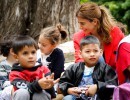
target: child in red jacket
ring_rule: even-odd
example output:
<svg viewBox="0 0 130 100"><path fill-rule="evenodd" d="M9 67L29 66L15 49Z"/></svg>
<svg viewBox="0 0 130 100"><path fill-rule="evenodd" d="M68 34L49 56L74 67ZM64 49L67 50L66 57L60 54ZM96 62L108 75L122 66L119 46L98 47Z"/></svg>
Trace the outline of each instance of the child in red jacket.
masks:
<svg viewBox="0 0 130 100"><path fill-rule="evenodd" d="M127 36L121 40L120 44L119 42L117 57L116 62L117 70L116 68L118 76L119 84L122 84L126 82L130 82L130 35Z"/></svg>
<svg viewBox="0 0 130 100"><path fill-rule="evenodd" d="M15 38L12 44L12 50L14 54L14 56L18 61L18 63L14 64L11 72L9 78L14 88L14 92L12 97L13 99L14 100L30 100L31 97L32 99L33 100L50 100L50 99L55 97L55 92L53 86L59 80L54 81L54 74L51 75L51 73L49 69L41 64L36 62L37 57L36 59L37 44L35 41L35 40L28 36L19 36Z"/></svg>

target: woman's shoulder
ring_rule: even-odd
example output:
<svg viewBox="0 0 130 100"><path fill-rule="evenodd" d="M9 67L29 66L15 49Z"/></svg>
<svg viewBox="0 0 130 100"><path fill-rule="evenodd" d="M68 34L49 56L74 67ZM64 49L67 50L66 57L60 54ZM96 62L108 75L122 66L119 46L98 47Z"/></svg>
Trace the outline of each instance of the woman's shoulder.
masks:
<svg viewBox="0 0 130 100"><path fill-rule="evenodd" d="M119 34L123 34L121 30L118 26L113 26L112 30L111 28L111 33Z"/></svg>
<svg viewBox="0 0 130 100"><path fill-rule="evenodd" d="M119 27L115 26L114 26L111 31L110 33L113 39L114 38L118 38L123 39L124 38L124 34Z"/></svg>
<svg viewBox="0 0 130 100"><path fill-rule="evenodd" d="M75 33L73 37L73 41L80 41L82 38L86 36L86 34L83 30L79 30L81 31Z"/></svg>
<svg viewBox="0 0 130 100"><path fill-rule="evenodd" d="M85 36L85 32L82 30L79 31L75 33L74 32L74 37Z"/></svg>

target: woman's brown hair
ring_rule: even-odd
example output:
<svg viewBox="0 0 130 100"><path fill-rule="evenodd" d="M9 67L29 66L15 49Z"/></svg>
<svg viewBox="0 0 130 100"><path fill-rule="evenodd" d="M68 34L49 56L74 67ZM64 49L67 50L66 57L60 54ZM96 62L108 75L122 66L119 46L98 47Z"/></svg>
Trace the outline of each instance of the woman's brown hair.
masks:
<svg viewBox="0 0 130 100"><path fill-rule="evenodd" d="M116 21L115 20L112 16L107 8L103 6L99 6L95 3L91 2L87 2L87 3L81 5L77 12L76 13L76 17L81 17L81 18L89 20L91 23L94 19L94 18L98 19L98 27L97 31L99 36L102 38L103 38L103 42L108 43L112 42L111 41L111 38L110 33L111 29L116 25Z"/></svg>

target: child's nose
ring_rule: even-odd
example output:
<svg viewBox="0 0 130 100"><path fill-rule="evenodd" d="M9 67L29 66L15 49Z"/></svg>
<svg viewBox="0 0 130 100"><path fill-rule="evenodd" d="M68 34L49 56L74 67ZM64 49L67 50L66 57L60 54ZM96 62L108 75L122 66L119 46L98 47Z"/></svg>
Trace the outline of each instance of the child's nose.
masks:
<svg viewBox="0 0 130 100"><path fill-rule="evenodd" d="M33 54L29 54L29 57L32 58L35 56Z"/></svg>
<svg viewBox="0 0 130 100"><path fill-rule="evenodd" d="M91 52L90 55L93 56L94 54L94 52Z"/></svg>

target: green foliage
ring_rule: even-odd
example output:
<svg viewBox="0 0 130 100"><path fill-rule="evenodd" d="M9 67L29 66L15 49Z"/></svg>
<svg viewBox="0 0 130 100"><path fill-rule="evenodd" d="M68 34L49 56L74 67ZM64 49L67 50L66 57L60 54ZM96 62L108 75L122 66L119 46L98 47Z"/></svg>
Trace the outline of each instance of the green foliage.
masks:
<svg viewBox="0 0 130 100"><path fill-rule="evenodd" d="M89 1L91 0L80 0L80 4L82 4Z"/></svg>
<svg viewBox="0 0 130 100"><path fill-rule="evenodd" d="M128 28L129 25L130 27L130 0L88 0L90 1L98 3L100 5L105 5L110 11L116 20L122 23L127 26L127 28L129 35L130 33L130 28ZM85 1L89 1L87 0L79 0L83 3Z"/></svg>

